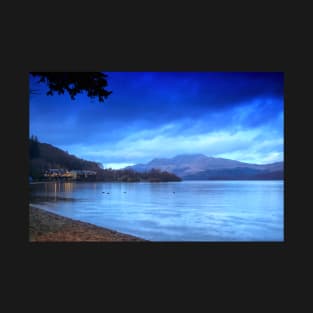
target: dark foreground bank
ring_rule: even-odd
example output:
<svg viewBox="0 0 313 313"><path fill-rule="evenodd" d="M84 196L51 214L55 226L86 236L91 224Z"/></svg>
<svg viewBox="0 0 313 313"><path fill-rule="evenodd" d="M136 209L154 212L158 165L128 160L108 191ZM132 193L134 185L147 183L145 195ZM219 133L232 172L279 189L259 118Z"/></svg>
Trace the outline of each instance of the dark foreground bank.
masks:
<svg viewBox="0 0 313 313"><path fill-rule="evenodd" d="M110 242L133 241L146 241L146 240L133 236L121 233L87 223L70 219L30 206L29 209L29 241L34 242Z"/></svg>

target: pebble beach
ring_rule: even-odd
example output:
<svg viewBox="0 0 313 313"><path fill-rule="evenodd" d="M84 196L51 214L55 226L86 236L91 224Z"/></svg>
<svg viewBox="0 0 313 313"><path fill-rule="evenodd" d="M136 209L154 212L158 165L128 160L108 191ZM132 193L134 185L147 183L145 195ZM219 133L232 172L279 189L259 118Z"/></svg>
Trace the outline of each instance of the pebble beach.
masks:
<svg viewBox="0 0 313 313"><path fill-rule="evenodd" d="M137 241L148 241L143 239L133 236L97 226L92 224L79 221L68 218L37 208L33 206L29 206L29 241L32 242L114 242Z"/></svg>

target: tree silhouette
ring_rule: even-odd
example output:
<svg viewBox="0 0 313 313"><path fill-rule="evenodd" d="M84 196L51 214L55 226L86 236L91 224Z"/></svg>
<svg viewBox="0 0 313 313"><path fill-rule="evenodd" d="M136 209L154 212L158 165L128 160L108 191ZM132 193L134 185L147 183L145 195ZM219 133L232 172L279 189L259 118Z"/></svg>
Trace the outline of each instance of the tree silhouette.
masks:
<svg viewBox="0 0 313 313"><path fill-rule="evenodd" d="M55 93L60 94L64 94L66 91L70 96L73 101L76 95L83 92L87 92L87 96L92 99L97 97L100 102L103 102L112 92L105 89L108 84L106 79L107 75L101 72L29 72L34 77L39 77L38 83L46 84L49 89L46 95L52 95Z"/></svg>
<svg viewBox="0 0 313 313"><path fill-rule="evenodd" d="M37 158L40 156L39 143L37 136L32 135L29 141L29 153L30 159Z"/></svg>

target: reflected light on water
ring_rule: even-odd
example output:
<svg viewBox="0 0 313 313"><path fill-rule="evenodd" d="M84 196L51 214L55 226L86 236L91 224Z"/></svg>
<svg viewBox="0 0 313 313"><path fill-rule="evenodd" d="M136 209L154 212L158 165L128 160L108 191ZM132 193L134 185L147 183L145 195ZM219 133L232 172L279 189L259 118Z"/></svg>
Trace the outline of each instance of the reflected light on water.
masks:
<svg viewBox="0 0 313 313"><path fill-rule="evenodd" d="M75 185L71 182L67 182L63 184L64 188L64 191L67 192L72 192L73 190L73 185Z"/></svg>
<svg viewBox="0 0 313 313"><path fill-rule="evenodd" d="M73 182L56 182L52 183L46 183L45 186L45 192L52 192L56 194L58 192L72 192L73 190L73 186L74 186Z"/></svg>

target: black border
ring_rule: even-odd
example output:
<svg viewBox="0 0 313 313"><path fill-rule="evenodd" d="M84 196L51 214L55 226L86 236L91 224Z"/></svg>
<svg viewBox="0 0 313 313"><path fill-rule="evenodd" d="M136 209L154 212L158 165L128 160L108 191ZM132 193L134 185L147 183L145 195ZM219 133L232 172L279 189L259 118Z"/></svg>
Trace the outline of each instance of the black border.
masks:
<svg viewBox="0 0 313 313"><path fill-rule="evenodd" d="M281 25L273 29L267 19L267 27L260 28L249 25L250 31L244 38L238 36L245 28L237 28L228 23L223 29L218 21L196 23L194 28L183 20L179 27L166 24L160 17L153 20L152 26L145 18L144 22L149 25L148 31L140 32L143 27L142 22L134 25L135 15L121 23L119 18L116 23L110 24L91 16L82 22L79 18L73 18L77 29L67 32L72 24L67 24L67 17L64 13L58 19L52 14L47 18L41 15L29 16L25 24L29 26L25 32L14 38L17 43L13 48L10 57L13 61L8 72L6 80L9 84L6 101L9 111L10 138L8 148L15 153L9 157L10 164L14 164L14 175L8 175L10 207L10 214L7 233L15 239L8 243L10 251L17 253L14 264L22 263L19 268L25 273L43 273L53 281L53 275L74 278L78 271L88 281L88 272L91 276L102 275L104 271L113 277L117 270L126 275L131 276L144 271L148 275L162 268L168 275L194 272L198 275L210 272L214 277L214 272L223 272L237 278L236 273L252 273L260 279L262 274L255 274L261 269L262 273L268 271L266 276L277 273L290 264L289 258L301 248L296 237L296 200L292 195L290 186L296 187L291 180L293 173L290 167L292 156L289 146L292 139L289 123L295 112L291 105L301 91L297 75L292 74L292 67L289 61L288 53L281 44ZM28 121L28 71L53 71L194 71L281 71L285 73L285 202L286 239L284 243L215 243L175 244L147 243L73 244L64 243L42 244L28 242L28 183L27 179L28 159L27 155ZM167 28L160 29L160 20ZM299 88L297 94L293 88L298 84ZM95 32L94 27L98 27L101 31ZM214 29L214 23L220 27Z"/></svg>
<svg viewBox="0 0 313 313"><path fill-rule="evenodd" d="M242 241L238 242L234 241L220 241L216 242L212 241L204 242L155 242L135 243L131 243L130 247L137 245L144 248L144 249L152 245L155 247L181 247L181 246L189 248L214 247L243 247L247 246L260 247L279 247L286 246L288 242L286 219L286 215L287 211L285 205L284 206L284 238L283 242L277 241ZM108 248L111 245L116 247L117 243L90 243L83 242L78 244L83 248L86 246L91 245ZM285 180L284 182L284 204L286 203ZM61 245L76 245L79 243L61 243ZM284 147L284 162L286 157L285 148L285 144ZM121 246L125 245L125 243L119 243L117 244ZM284 124L286 115L284 109ZM284 136L286 131L285 124L284 125ZM286 172L286 163L284 163L284 169ZM125 246L130 246L127 242ZM98 71L104 71L99 68ZM39 243L30 243L34 245ZM28 74L26 78L29 78ZM283 101L286 102L286 99ZM52 243L48 243L49 245ZM29 110L29 104L28 107ZM42 243L39 244L42 245Z"/></svg>
<svg viewBox="0 0 313 313"><path fill-rule="evenodd" d="M276 241L270 242L265 241L253 242L249 241L233 242L229 241L223 242L224 241L216 242L165 242L133 243L130 245L127 243L120 243L117 245L126 246L131 247L135 245L139 245L141 247L146 248L153 245L154 249L156 247L179 247L181 246L189 248L196 248L221 247L219 246L226 247L245 247L249 246L258 247L280 247L284 246L288 244L288 240L286 228L286 211L284 206L284 238L285 238L283 242L274 242ZM85 246L92 245L107 248L111 245L116 247L117 243L78 243L83 249ZM61 243L61 247L63 245L77 245L77 243ZM30 245L36 245L39 243L33 243ZM284 191L284 202L285 200L285 189ZM285 115L285 109L284 111L284 117Z"/></svg>

